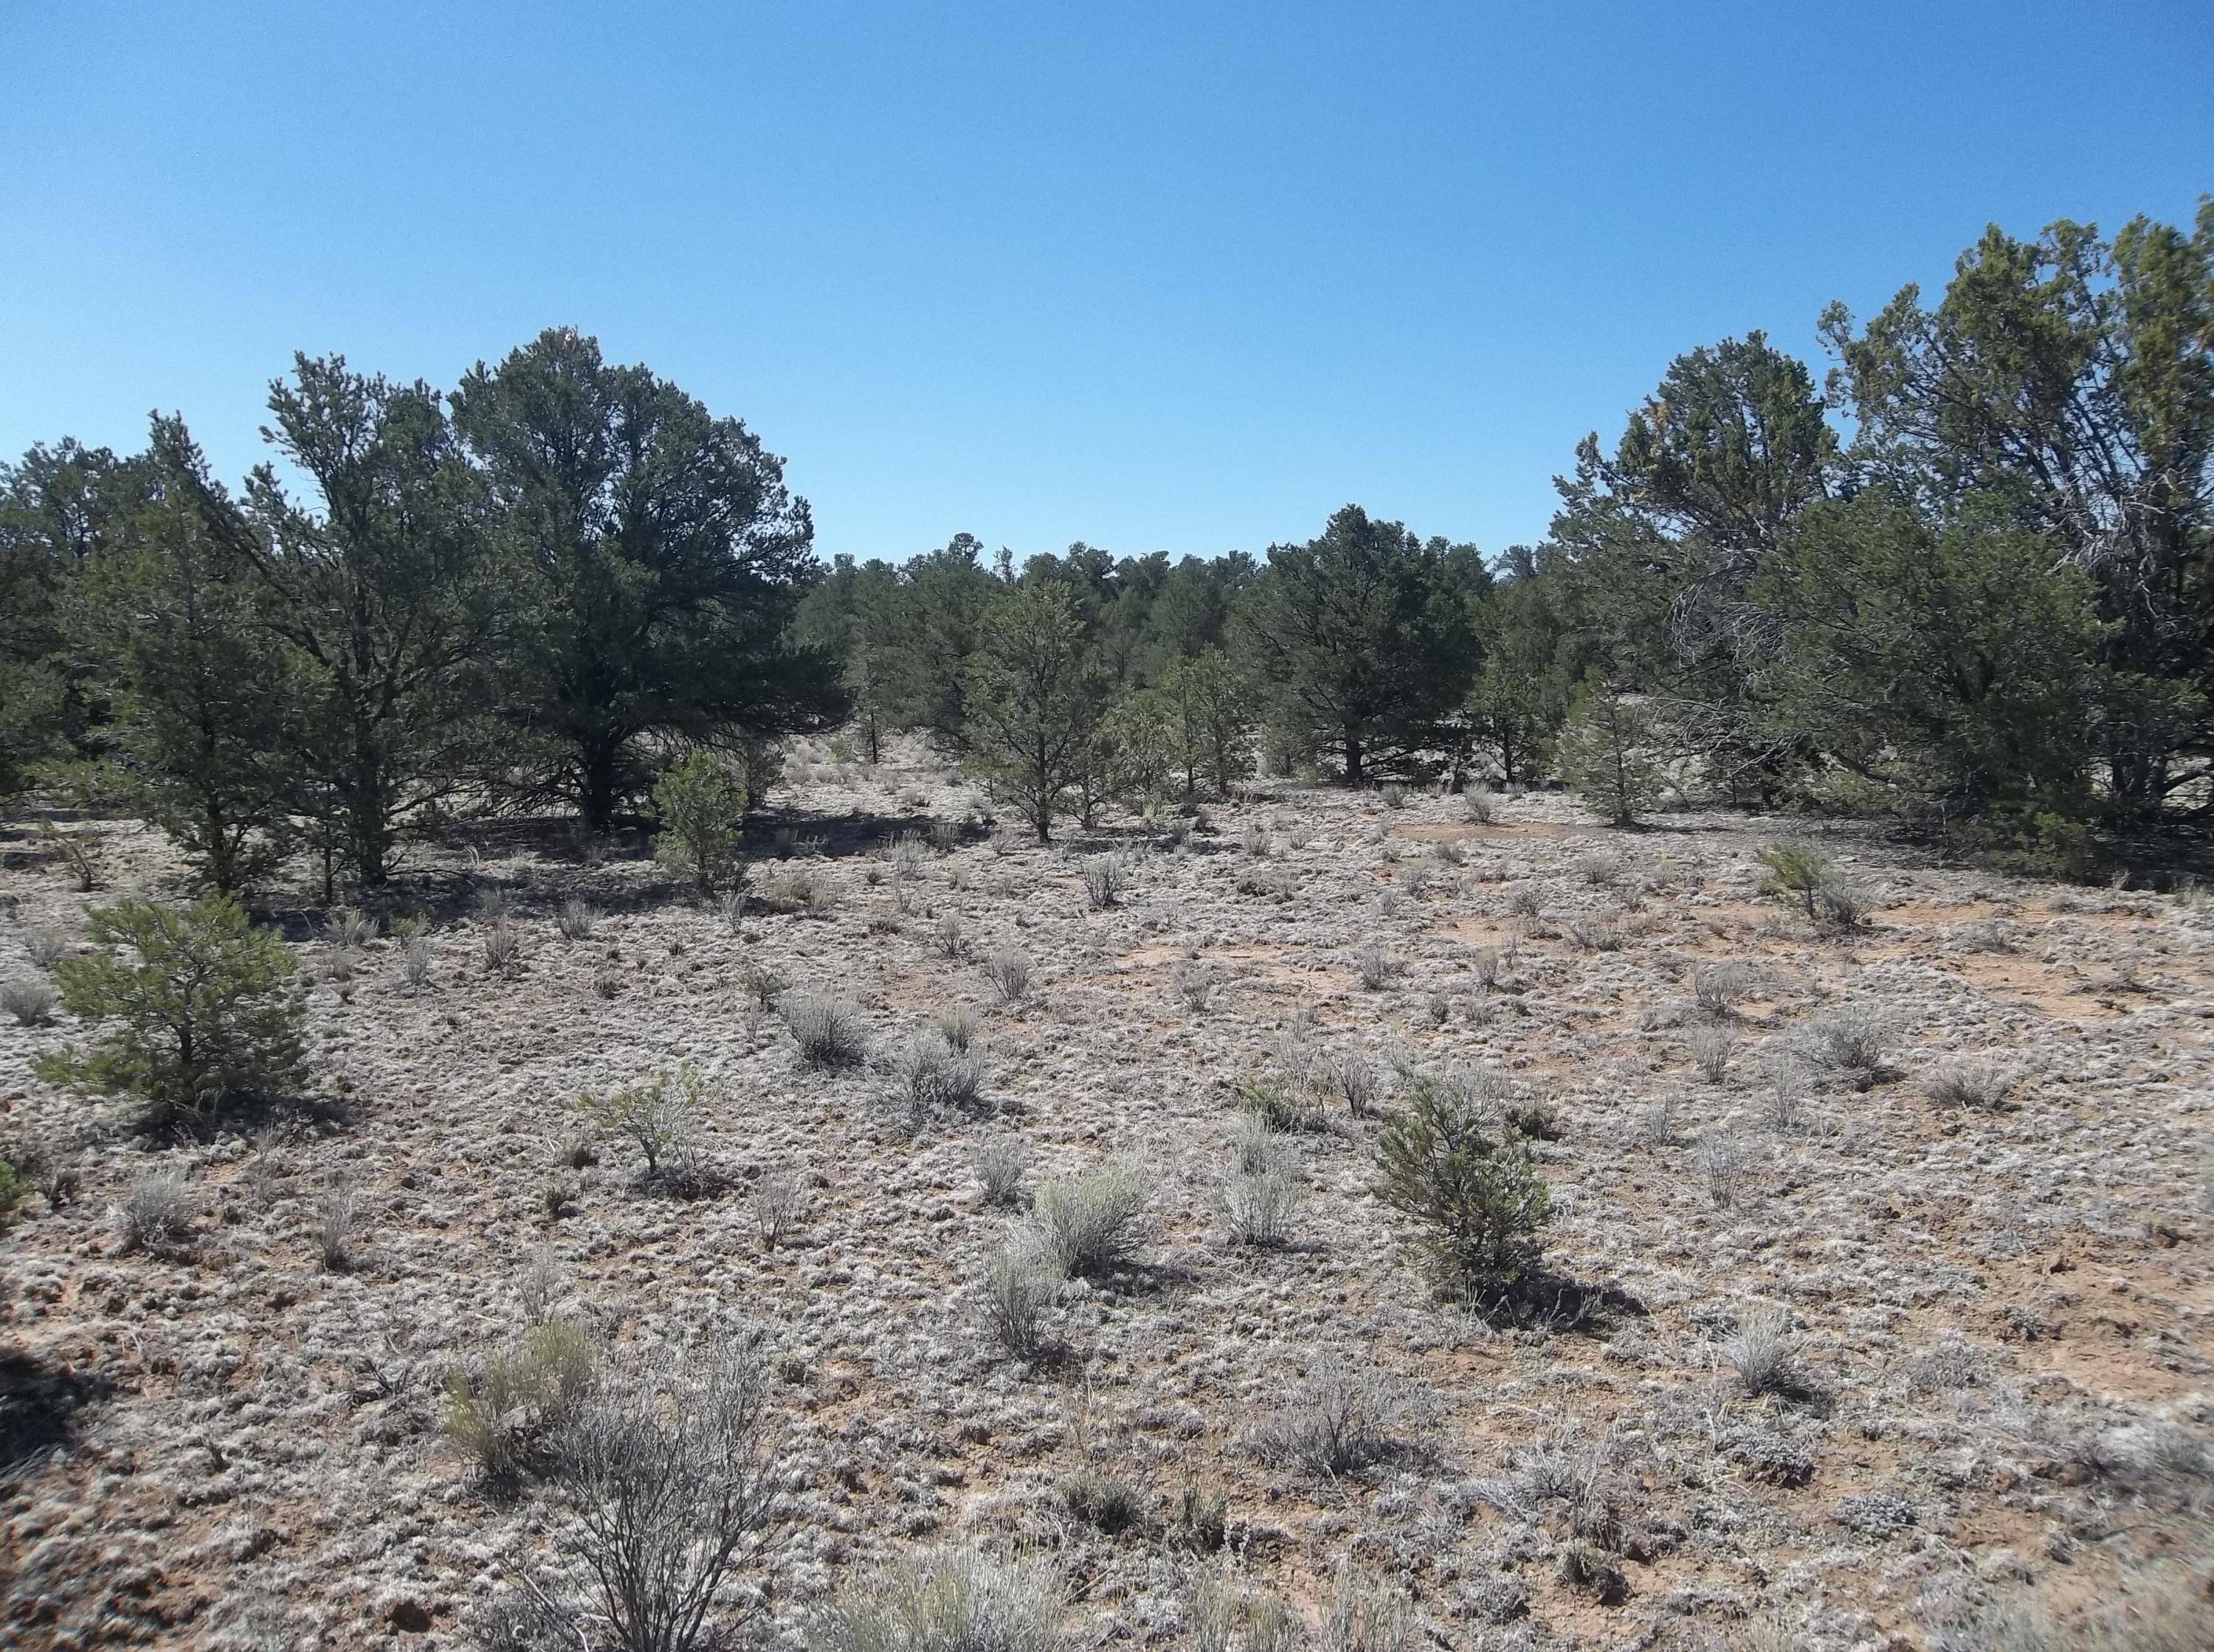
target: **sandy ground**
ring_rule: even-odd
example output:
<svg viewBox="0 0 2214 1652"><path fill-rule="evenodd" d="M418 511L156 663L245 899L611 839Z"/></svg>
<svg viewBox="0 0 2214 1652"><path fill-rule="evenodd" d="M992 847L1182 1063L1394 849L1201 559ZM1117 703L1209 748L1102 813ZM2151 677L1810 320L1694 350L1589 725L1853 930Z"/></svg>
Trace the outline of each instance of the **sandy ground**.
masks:
<svg viewBox="0 0 2214 1652"><path fill-rule="evenodd" d="M958 1539L1045 1548L1076 1594L1076 1644L1186 1644L1195 1567L1318 1618L1348 1576L1404 1600L1413 1645L1530 1647L1945 1646L1988 1600L2031 1591L2064 1613L2204 1558L2210 1488L2209 1076L2214 905L1939 868L1868 832L1697 813L1624 833L1587 825L1562 797L1517 797L1482 826L1454 799L1260 787L1177 842L1127 820L1043 850L989 831L988 804L913 751L875 771L803 752L737 925L636 857L585 858L517 831L419 853L410 887L434 906L432 979L417 991L386 937L339 981L312 912L290 925L311 992L316 1094L194 1142L149 1139L129 1111L37 1083L30 1061L83 1030L0 1021L0 1127L74 1163L81 1185L58 1210L35 1196L0 1249L4 1646L461 1647L471 1612L544 1552L550 1497L482 1485L440 1429L443 1374L522 1334L533 1277L618 1355L757 1323L773 1337L799 1509L764 1633L790 1640L848 1576L902 1547ZM1495 1070L1554 1113L1551 1319L1499 1326L1435 1301L1372 1190L1373 1116L1286 1138L1306 1190L1289 1247L1232 1247L1219 1210L1243 1081L1280 1070L1292 1056L1362 1057L1387 1109L1414 1074ZM1000 1353L978 1313L983 1260L1014 1218L984 1204L972 1166L979 1143L1012 1133L1032 1155L1026 1186L1114 1159L1143 1166L1154 1187L1139 1266L1063 1290L1050 1315L1061 1356L1029 1368ZM637 1156L611 1139L581 1172L560 1162L581 1124L572 1099L688 1065L712 1082L704 1147L729 1186L688 1200L637 1186ZM1252 1431L1335 1373L1388 1401L1384 1460L1334 1480L1263 1460ZM42 932L80 939L86 904L18 821L0 841L0 978L30 978ZM975 1012L992 1117L910 1119L892 1062L954 1004ZM1755 848L1782 835L1820 844L1873 898L1863 930L1825 937L1758 894ZM747 987L758 970L860 1006L875 1054L865 1068L816 1071ZM201 1203L187 1246L163 1257L125 1247L112 1210L137 1181L182 1171ZM1787 1314L1798 1384L1749 1393L1728 1356L1744 1314ZM1069 1512L1060 1485L1086 1466L1135 1489L1147 1516L1111 1537ZM160 840L115 826L112 890L173 887ZM511 970L484 966L480 890L506 891L524 944ZM1858 1016L1881 1030L1874 1073L1821 1067L1821 1030ZM1223 1549L1195 1559L1174 1519L1187 1490L1226 1498ZM2003 1080L1996 1106L1941 1106L1930 1080L1967 1060ZM354 1198L351 1265L326 1267L315 1231L333 1189ZM795 1231L765 1250L755 1191L789 1178L802 1192ZM1743 999L1720 1019L1692 1002L1703 966L1747 965ZM1029 1002L1004 1003L984 965L1012 948L1035 966ZM1085 866L1112 852L1127 887L1106 911L1087 905ZM562 939L554 915L572 896L602 914L588 939ZM1691 1053L1718 1026L1735 1036L1717 1083ZM1363 985L1362 948L1382 951L1385 984Z"/></svg>

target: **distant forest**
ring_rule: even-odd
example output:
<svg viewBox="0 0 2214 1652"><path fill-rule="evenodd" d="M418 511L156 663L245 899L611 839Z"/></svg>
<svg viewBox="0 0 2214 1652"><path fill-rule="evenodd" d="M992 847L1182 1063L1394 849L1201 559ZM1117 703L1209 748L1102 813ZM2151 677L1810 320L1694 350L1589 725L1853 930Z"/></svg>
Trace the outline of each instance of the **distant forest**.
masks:
<svg viewBox="0 0 2214 1652"><path fill-rule="evenodd" d="M716 799L741 811L774 784L780 739L831 732L870 760L892 730L927 732L1043 840L1061 819L1190 808L1257 771L1362 783L1566 783L1624 823L1673 793L1768 808L1884 814L1993 859L2070 873L2094 869L2109 845L2214 819L2214 205L2204 201L2190 231L2138 219L2112 237L2064 222L2026 241L1989 229L1933 304L1911 285L1863 323L1834 305L1821 319L1826 380L1755 332L1679 356L1615 438L1580 442L1546 539L1490 556L1346 506L1312 540L1216 558L1118 557L1082 543L1016 565L966 533L902 564L816 557L810 515L757 436L643 368L607 364L592 338L557 328L443 391L303 356L271 390L270 463L231 488L212 475L181 417L154 418L145 450L128 456L61 439L0 470L0 797L29 791L158 822L214 888L239 891L303 852L358 891L385 883L405 838L467 813L572 811L594 832Z"/></svg>

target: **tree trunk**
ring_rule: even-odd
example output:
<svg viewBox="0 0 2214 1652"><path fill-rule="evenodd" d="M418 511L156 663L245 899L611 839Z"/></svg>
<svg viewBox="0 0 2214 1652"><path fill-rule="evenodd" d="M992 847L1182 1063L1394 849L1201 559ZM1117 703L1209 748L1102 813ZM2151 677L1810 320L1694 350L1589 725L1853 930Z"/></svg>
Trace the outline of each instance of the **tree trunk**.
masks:
<svg viewBox="0 0 2214 1652"><path fill-rule="evenodd" d="M1363 781L1363 752L1361 737L1356 731L1348 730L1343 739L1344 777L1348 785L1358 787Z"/></svg>
<svg viewBox="0 0 2214 1652"><path fill-rule="evenodd" d="M605 833L611 826L615 800L620 751L594 743L586 743L579 747L579 809L585 826L595 833Z"/></svg>

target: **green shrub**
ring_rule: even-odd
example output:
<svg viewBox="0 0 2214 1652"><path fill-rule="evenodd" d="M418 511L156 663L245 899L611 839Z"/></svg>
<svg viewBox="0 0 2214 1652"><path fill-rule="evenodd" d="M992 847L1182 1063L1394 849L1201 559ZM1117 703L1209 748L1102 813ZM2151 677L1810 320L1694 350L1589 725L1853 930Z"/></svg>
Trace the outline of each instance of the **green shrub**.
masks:
<svg viewBox="0 0 2214 1652"><path fill-rule="evenodd" d="M510 1480L521 1472L590 1392L597 1378L598 1352L586 1331L566 1320L550 1320L531 1329L516 1345L492 1354L475 1373L456 1368L447 1374L445 1427L447 1435L486 1480Z"/></svg>
<svg viewBox="0 0 2214 1652"><path fill-rule="evenodd" d="M1068 1608L1068 1592L1051 1559L1038 1555L1001 1562L973 1549L954 1549L900 1560L885 1571L845 1588L808 1641L814 1652L1055 1652L1071 1643L1063 1625Z"/></svg>
<svg viewBox="0 0 2214 1652"><path fill-rule="evenodd" d="M16 1165L0 1160L0 1233L3 1233L13 1224L22 1201L32 1186L32 1178L18 1171Z"/></svg>
<svg viewBox="0 0 2214 1652"><path fill-rule="evenodd" d="M1525 1141L1511 1130L1496 1137L1485 1133L1483 1109L1425 1079L1416 1082L1407 1111L1388 1125L1379 1142L1377 1192L1381 1200L1419 1224L1413 1247L1425 1260L1440 1290L1456 1299L1484 1303L1508 1294L1538 1265L1542 1230L1550 1218L1550 1196Z"/></svg>
<svg viewBox="0 0 2214 1652"><path fill-rule="evenodd" d="M55 972L65 1009L81 1021L111 1023L88 1055L70 1050L40 1058L34 1070L46 1081L89 1091L137 1095L166 1113L213 1112L233 1096L276 1094L298 1083L303 1070L303 1011L289 951L274 931L254 929L236 903L218 896L182 908L131 899L89 914L89 936L99 948L131 947L135 961L106 950L59 962Z"/></svg>
<svg viewBox="0 0 2214 1652"><path fill-rule="evenodd" d="M1952 826L1954 840L1979 861L2001 871L2072 881L2088 881L2098 875L2102 860L2101 846L2089 826L2073 816L2025 806L1997 806Z"/></svg>
<svg viewBox="0 0 2214 1652"><path fill-rule="evenodd" d="M1145 1216L1152 1200L1152 1180L1135 1165L1109 1162L1078 1178L1053 1180L1038 1191L1033 1204L1045 1256L1064 1274L1096 1279L1131 1259L1141 1238Z"/></svg>
<svg viewBox="0 0 2214 1652"><path fill-rule="evenodd" d="M1110 1537L1145 1527L1147 1516L1145 1497L1137 1488L1093 1470L1084 1469L1061 1478L1056 1488L1057 1496L1071 1516Z"/></svg>
<svg viewBox="0 0 2214 1652"><path fill-rule="evenodd" d="M605 1094L581 1095L575 1105L602 1131L632 1142L645 1159L643 1180L682 1193L692 1191L706 1177L700 1144L701 1124L714 1094L711 1085L688 1066L674 1072L662 1072L649 1082Z"/></svg>
<svg viewBox="0 0 2214 1652"><path fill-rule="evenodd" d="M1664 789L1661 766L1655 749L1661 735L1654 719L1642 707L1612 691L1594 675L1581 686L1557 747L1556 765L1563 781L1596 814L1617 826L1626 826L1659 802Z"/></svg>
<svg viewBox="0 0 2214 1652"><path fill-rule="evenodd" d="M741 878L743 820L749 796L745 773L737 765L713 753L700 751L665 770L653 788L652 802L659 826L655 842L655 856L673 870L691 879L704 893L737 882Z"/></svg>
<svg viewBox="0 0 2214 1652"><path fill-rule="evenodd" d="M1756 853L1766 873L1760 893L1799 909L1817 927L1842 930L1856 929L1865 921L1868 903L1865 895L1850 885L1826 858L1809 850L1783 844L1763 845Z"/></svg>

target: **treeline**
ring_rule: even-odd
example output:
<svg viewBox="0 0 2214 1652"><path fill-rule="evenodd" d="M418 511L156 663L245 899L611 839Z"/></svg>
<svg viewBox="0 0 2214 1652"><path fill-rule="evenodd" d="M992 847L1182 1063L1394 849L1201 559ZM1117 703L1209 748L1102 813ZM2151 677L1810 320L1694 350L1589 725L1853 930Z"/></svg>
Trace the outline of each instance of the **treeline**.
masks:
<svg viewBox="0 0 2214 1652"><path fill-rule="evenodd" d="M1546 541L1492 559L1346 508L1311 543L1270 546L1265 559L1114 558L1088 546L990 570L969 537L900 567L841 559L801 606L800 633L841 658L865 741L889 728L925 728L969 756L1044 828L1056 808L1086 815L1104 796L1161 800L1227 784L1249 761L1342 777L1562 778L1624 820L1670 786L1765 806L1893 813L2000 855L2080 863L2099 826L2135 830L2214 811L2214 203L2188 232L2138 219L2109 241L2064 222L2028 242L1987 231L1933 306L1910 285L1863 326L1834 305L1820 323L1836 363L1826 381L1756 333L1679 357L1613 443L1581 442Z"/></svg>
<svg viewBox="0 0 2214 1652"><path fill-rule="evenodd" d="M847 710L835 660L792 642L791 619L815 570L810 516L756 436L644 369L606 364L593 340L556 329L444 393L304 357L272 389L266 438L275 454L235 495L215 479L180 418L156 417L145 452L127 457L64 441L0 472L0 794L38 783L158 821L218 890L237 890L300 849L363 889L387 881L400 839L462 809L569 808L599 830L641 798L671 754L719 751L741 772L781 735L836 722Z"/></svg>
<svg viewBox="0 0 2214 1652"><path fill-rule="evenodd" d="M967 534L902 564L813 558L810 517L755 436L640 368L608 367L590 339L553 331L444 395L303 357L271 397L276 455L234 497L212 479L180 421L157 418L144 454L40 448L0 480L0 786L75 784L160 820L223 888L303 845L367 887L387 876L398 837L458 808L571 808L596 830L640 806L674 764L723 798L757 797L779 736L841 724L871 760L889 730L927 731L1039 834L1113 803L1159 810L1224 791L1249 772L1568 783L1625 821L1670 788L1764 806L1893 813L1997 854L2079 863L2100 829L2133 831L2214 814L2214 203L2188 231L2138 219L2110 240L2064 222L2026 242L1989 230L1933 305L1911 286L1863 326L1834 306L1821 325L1835 363L1826 382L1756 333L1679 357L1613 443L1581 442L1546 540L1492 558L1346 507L1312 541L1216 558L1116 558L1083 544L1016 566Z"/></svg>

